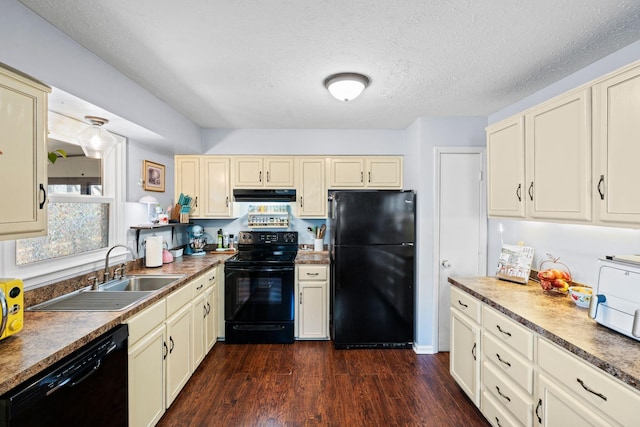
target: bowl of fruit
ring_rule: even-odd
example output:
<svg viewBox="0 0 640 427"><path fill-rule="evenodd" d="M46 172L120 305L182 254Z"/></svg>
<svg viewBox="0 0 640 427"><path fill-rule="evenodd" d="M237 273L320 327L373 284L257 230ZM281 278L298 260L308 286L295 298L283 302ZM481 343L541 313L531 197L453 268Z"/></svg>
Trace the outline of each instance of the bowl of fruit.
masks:
<svg viewBox="0 0 640 427"><path fill-rule="evenodd" d="M582 307L586 308L589 307L590 302L592 294L592 289L587 287L579 286L573 286L568 289L570 297L578 307Z"/></svg>
<svg viewBox="0 0 640 427"><path fill-rule="evenodd" d="M550 254L547 254L548 259L540 263L540 270L537 275L537 276L540 281L540 285L544 291L559 293L566 295L572 283L572 278L568 267L563 263L559 262L559 258L554 257Z"/></svg>

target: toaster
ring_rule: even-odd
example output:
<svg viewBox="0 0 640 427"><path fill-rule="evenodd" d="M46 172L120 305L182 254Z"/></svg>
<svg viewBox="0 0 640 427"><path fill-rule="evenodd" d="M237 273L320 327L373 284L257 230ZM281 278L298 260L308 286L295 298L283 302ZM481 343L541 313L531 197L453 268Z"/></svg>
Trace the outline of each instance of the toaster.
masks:
<svg viewBox="0 0 640 427"><path fill-rule="evenodd" d="M589 317L601 324L636 340L640 340L640 263L632 256L615 256L598 260L596 275L597 279L589 307Z"/></svg>
<svg viewBox="0 0 640 427"><path fill-rule="evenodd" d="M19 332L23 328L24 304L23 282L18 279L6 279L0 278L0 308L2 315L0 326L0 340Z"/></svg>

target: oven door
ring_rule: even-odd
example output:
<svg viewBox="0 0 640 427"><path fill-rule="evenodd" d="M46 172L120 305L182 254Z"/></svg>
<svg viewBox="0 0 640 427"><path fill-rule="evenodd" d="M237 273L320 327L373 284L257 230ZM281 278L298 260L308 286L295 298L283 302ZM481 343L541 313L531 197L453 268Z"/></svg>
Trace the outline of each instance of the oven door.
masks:
<svg viewBox="0 0 640 427"><path fill-rule="evenodd" d="M293 300L294 290L294 266L253 266L243 267L226 265L225 270L225 320L238 322L283 321L292 321L294 310Z"/></svg>

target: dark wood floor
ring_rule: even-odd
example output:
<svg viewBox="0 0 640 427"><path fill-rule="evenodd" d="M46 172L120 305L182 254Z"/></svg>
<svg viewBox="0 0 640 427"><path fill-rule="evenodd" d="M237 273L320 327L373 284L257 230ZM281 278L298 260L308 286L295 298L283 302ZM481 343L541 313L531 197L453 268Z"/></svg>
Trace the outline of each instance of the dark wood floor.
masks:
<svg viewBox="0 0 640 427"><path fill-rule="evenodd" d="M160 427L179 426L459 426L469 427L489 425L452 379L448 372L449 354L417 355L411 350L335 350L329 341L299 341L290 345L271 344L245 345L217 343L159 423Z"/></svg>

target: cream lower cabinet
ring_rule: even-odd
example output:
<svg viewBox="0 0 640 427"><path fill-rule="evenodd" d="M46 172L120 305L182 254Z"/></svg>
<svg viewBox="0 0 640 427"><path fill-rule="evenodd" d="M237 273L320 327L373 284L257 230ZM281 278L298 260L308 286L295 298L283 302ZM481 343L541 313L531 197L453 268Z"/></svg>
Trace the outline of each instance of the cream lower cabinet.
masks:
<svg viewBox="0 0 640 427"><path fill-rule="evenodd" d="M640 424L635 409L640 407L640 393L547 340L539 336L537 349L540 372L538 380L538 396L536 413L541 425L548 426L573 425L632 426ZM576 424L567 424L562 422L575 420Z"/></svg>
<svg viewBox="0 0 640 427"><path fill-rule="evenodd" d="M214 269L188 283L165 298L127 320L129 329L128 352L129 398L129 426L154 426L175 399L190 378L193 372L214 344L217 330L215 286L216 274L220 269Z"/></svg>
<svg viewBox="0 0 640 427"><path fill-rule="evenodd" d="M300 265L295 269L297 270L295 286L296 290L296 302L294 312L295 323L294 327L296 339L306 339L325 340L329 339L329 306L328 265Z"/></svg>
<svg viewBox="0 0 640 427"><path fill-rule="evenodd" d="M481 353L480 344L480 302L452 286L451 291L451 321L450 373L462 389L476 406L480 406L480 357Z"/></svg>
<svg viewBox="0 0 640 427"><path fill-rule="evenodd" d="M640 223L640 194L637 190L637 184L640 180L640 171L637 160L640 156L640 144L636 144L640 137L640 105L637 101L640 97L640 66L637 65L631 68L627 68L600 82L593 87L594 123L594 161L593 165L594 211L595 220L604 225L629 224L637 228Z"/></svg>
<svg viewBox="0 0 640 427"><path fill-rule="evenodd" d="M47 235L47 206L46 199L47 177L47 154L46 150L47 120L47 95L52 90L45 85L29 78L18 72L0 66L0 178L4 184L0 186L0 200L5 201L7 208L0 210L0 240L42 236Z"/></svg>

